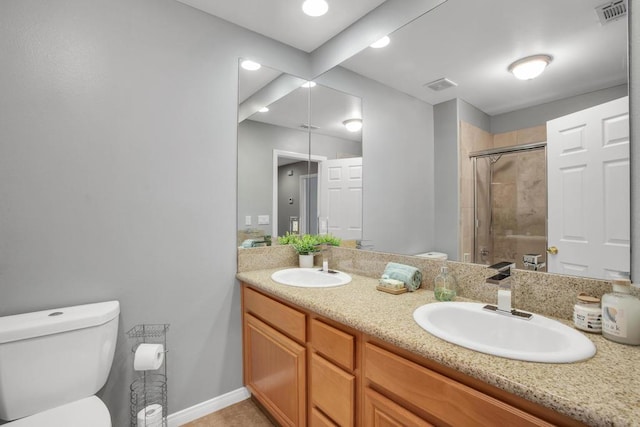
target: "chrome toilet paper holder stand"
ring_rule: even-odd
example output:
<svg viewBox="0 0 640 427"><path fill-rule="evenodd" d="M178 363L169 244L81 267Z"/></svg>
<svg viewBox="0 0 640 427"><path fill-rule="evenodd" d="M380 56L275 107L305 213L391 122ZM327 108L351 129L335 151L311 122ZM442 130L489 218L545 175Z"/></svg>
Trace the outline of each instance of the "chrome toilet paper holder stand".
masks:
<svg viewBox="0 0 640 427"><path fill-rule="evenodd" d="M164 349L164 360L160 368L153 370L134 371L137 375L130 386L130 411L131 427L167 427L167 369L166 371L168 348L167 350L166 335L170 324L139 324L130 329L127 333L128 338L134 340L131 350L134 356L139 344L162 344ZM161 412L160 416L156 415L159 408ZM153 413L147 418L146 414ZM133 360L131 364L133 370Z"/></svg>

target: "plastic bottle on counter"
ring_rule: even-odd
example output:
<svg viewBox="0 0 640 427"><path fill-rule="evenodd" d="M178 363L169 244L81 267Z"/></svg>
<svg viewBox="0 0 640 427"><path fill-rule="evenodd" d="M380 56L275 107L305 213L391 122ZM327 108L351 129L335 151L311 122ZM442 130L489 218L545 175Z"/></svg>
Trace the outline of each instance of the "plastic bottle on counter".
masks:
<svg viewBox="0 0 640 427"><path fill-rule="evenodd" d="M640 345L640 299L630 294L631 282L627 279L617 279L612 282L613 292L603 295L602 300L602 333L605 338L620 343L632 345Z"/></svg>

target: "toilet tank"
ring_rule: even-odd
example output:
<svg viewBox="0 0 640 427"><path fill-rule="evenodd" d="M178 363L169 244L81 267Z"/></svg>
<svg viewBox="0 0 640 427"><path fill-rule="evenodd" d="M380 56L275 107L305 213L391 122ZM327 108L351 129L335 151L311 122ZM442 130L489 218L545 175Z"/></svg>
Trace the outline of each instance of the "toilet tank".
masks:
<svg viewBox="0 0 640 427"><path fill-rule="evenodd" d="M119 307L119 301L104 302L0 317L0 420L13 420L94 395L106 382L113 360L117 338Z"/></svg>

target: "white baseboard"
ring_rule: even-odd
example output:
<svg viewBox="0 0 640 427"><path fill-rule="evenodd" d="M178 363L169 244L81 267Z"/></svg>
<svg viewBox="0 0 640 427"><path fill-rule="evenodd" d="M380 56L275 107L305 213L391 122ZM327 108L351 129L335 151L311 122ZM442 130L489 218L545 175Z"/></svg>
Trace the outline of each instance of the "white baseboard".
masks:
<svg viewBox="0 0 640 427"><path fill-rule="evenodd" d="M182 410L173 414L168 414L167 419L168 427L177 427L234 404L246 399L250 397L250 392L244 387L242 387L225 394L203 402Z"/></svg>

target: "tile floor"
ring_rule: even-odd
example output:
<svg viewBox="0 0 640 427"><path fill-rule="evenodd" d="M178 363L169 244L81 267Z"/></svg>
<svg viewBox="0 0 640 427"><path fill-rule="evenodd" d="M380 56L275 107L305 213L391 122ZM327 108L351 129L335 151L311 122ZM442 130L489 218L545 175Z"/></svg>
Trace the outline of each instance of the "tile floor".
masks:
<svg viewBox="0 0 640 427"><path fill-rule="evenodd" d="M258 406L250 399L247 399L236 404L230 406L184 425L181 427L276 427L277 425L271 422Z"/></svg>

